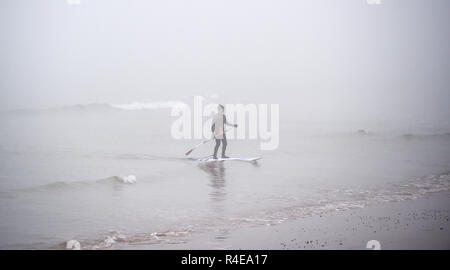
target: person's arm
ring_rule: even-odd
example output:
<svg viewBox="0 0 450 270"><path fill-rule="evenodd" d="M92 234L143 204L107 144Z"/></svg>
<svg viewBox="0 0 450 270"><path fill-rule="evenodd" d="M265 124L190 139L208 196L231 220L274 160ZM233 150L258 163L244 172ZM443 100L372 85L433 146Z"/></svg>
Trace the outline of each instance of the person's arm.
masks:
<svg viewBox="0 0 450 270"><path fill-rule="evenodd" d="M212 132L211 136L211 140L214 139L215 139L215 120L213 117L211 128L211 132Z"/></svg>
<svg viewBox="0 0 450 270"><path fill-rule="evenodd" d="M223 121L225 125L236 127L237 127L237 124L232 124L227 122L225 114L223 117Z"/></svg>
<svg viewBox="0 0 450 270"><path fill-rule="evenodd" d="M215 132L215 123L213 120L213 123L211 127L211 133L212 131L211 139L214 139L215 137L214 130Z"/></svg>

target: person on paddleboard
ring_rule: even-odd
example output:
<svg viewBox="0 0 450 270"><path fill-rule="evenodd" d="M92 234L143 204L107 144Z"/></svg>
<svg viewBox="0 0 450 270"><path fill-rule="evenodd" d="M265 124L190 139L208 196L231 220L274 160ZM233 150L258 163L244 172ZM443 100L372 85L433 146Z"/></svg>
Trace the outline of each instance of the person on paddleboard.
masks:
<svg viewBox="0 0 450 270"><path fill-rule="evenodd" d="M227 145L227 141L225 132L224 127L225 125L230 126L237 127L237 124L232 124L227 122L226 117L224 114L224 106L219 104L218 107L218 113L214 116L212 125L211 130L213 132L213 136L215 139L216 144L215 145L213 157L215 159L217 159L217 153L221 142L222 140L222 153L221 158L228 158L225 154L226 149Z"/></svg>

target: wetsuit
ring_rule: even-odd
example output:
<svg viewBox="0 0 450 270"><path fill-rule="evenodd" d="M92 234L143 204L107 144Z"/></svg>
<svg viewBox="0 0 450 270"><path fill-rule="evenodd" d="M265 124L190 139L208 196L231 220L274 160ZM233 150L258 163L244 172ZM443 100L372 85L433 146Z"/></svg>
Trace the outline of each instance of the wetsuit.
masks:
<svg viewBox="0 0 450 270"><path fill-rule="evenodd" d="M227 145L227 141L226 136L224 130L224 125L228 125L236 127L238 125L234 125L227 122L226 117L224 114L218 114L215 118L212 125L211 130L214 134L216 145L215 143L214 154L214 158L217 158L217 154L220 143L222 140L222 158L227 158L227 156L225 156L225 153ZM216 129L216 123L218 123L218 125L221 125L221 127L219 126L217 130ZM222 115L223 117L221 120L220 117Z"/></svg>

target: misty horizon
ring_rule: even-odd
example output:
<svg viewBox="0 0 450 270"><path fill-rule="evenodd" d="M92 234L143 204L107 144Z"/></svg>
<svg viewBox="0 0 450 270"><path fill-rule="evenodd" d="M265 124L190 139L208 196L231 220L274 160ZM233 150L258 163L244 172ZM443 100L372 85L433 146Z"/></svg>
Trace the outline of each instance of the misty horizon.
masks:
<svg viewBox="0 0 450 270"><path fill-rule="evenodd" d="M131 5L126 1L99 1L80 1L80 5L70 5L66 2L4 1L0 4L2 22L0 31L5 40L0 45L1 54L0 107L4 109L44 108L96 103L125 104L133 102L161 102L173 100L188 102L195 95L217 95L221 103L269 103L280 104L280 109L303 118L320 121L422 121L448 124L450 92L449 88L450 52L447 27L450 23L447 13L450 7L449 1L382 1L382 5L370 5L364 0L344 1L276 1L248 1L244 3L235 1L175 1L152 3L137 1Z"/></svg>

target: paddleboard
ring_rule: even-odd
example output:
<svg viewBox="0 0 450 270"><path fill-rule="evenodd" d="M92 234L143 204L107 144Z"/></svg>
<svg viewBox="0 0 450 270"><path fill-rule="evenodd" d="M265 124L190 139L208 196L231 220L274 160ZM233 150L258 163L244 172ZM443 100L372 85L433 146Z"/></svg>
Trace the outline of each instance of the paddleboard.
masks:
<svg viewBox="0 0 450 270"><path fill-rule="evenodd" d="M209 157L207 158L197 159L198 161L203 162L215 162L234 161L241 161L250 162L254 162L261 159L263 157L247 157L249 158L243 157L238 157L222 158L214 159Z"/></svg>

